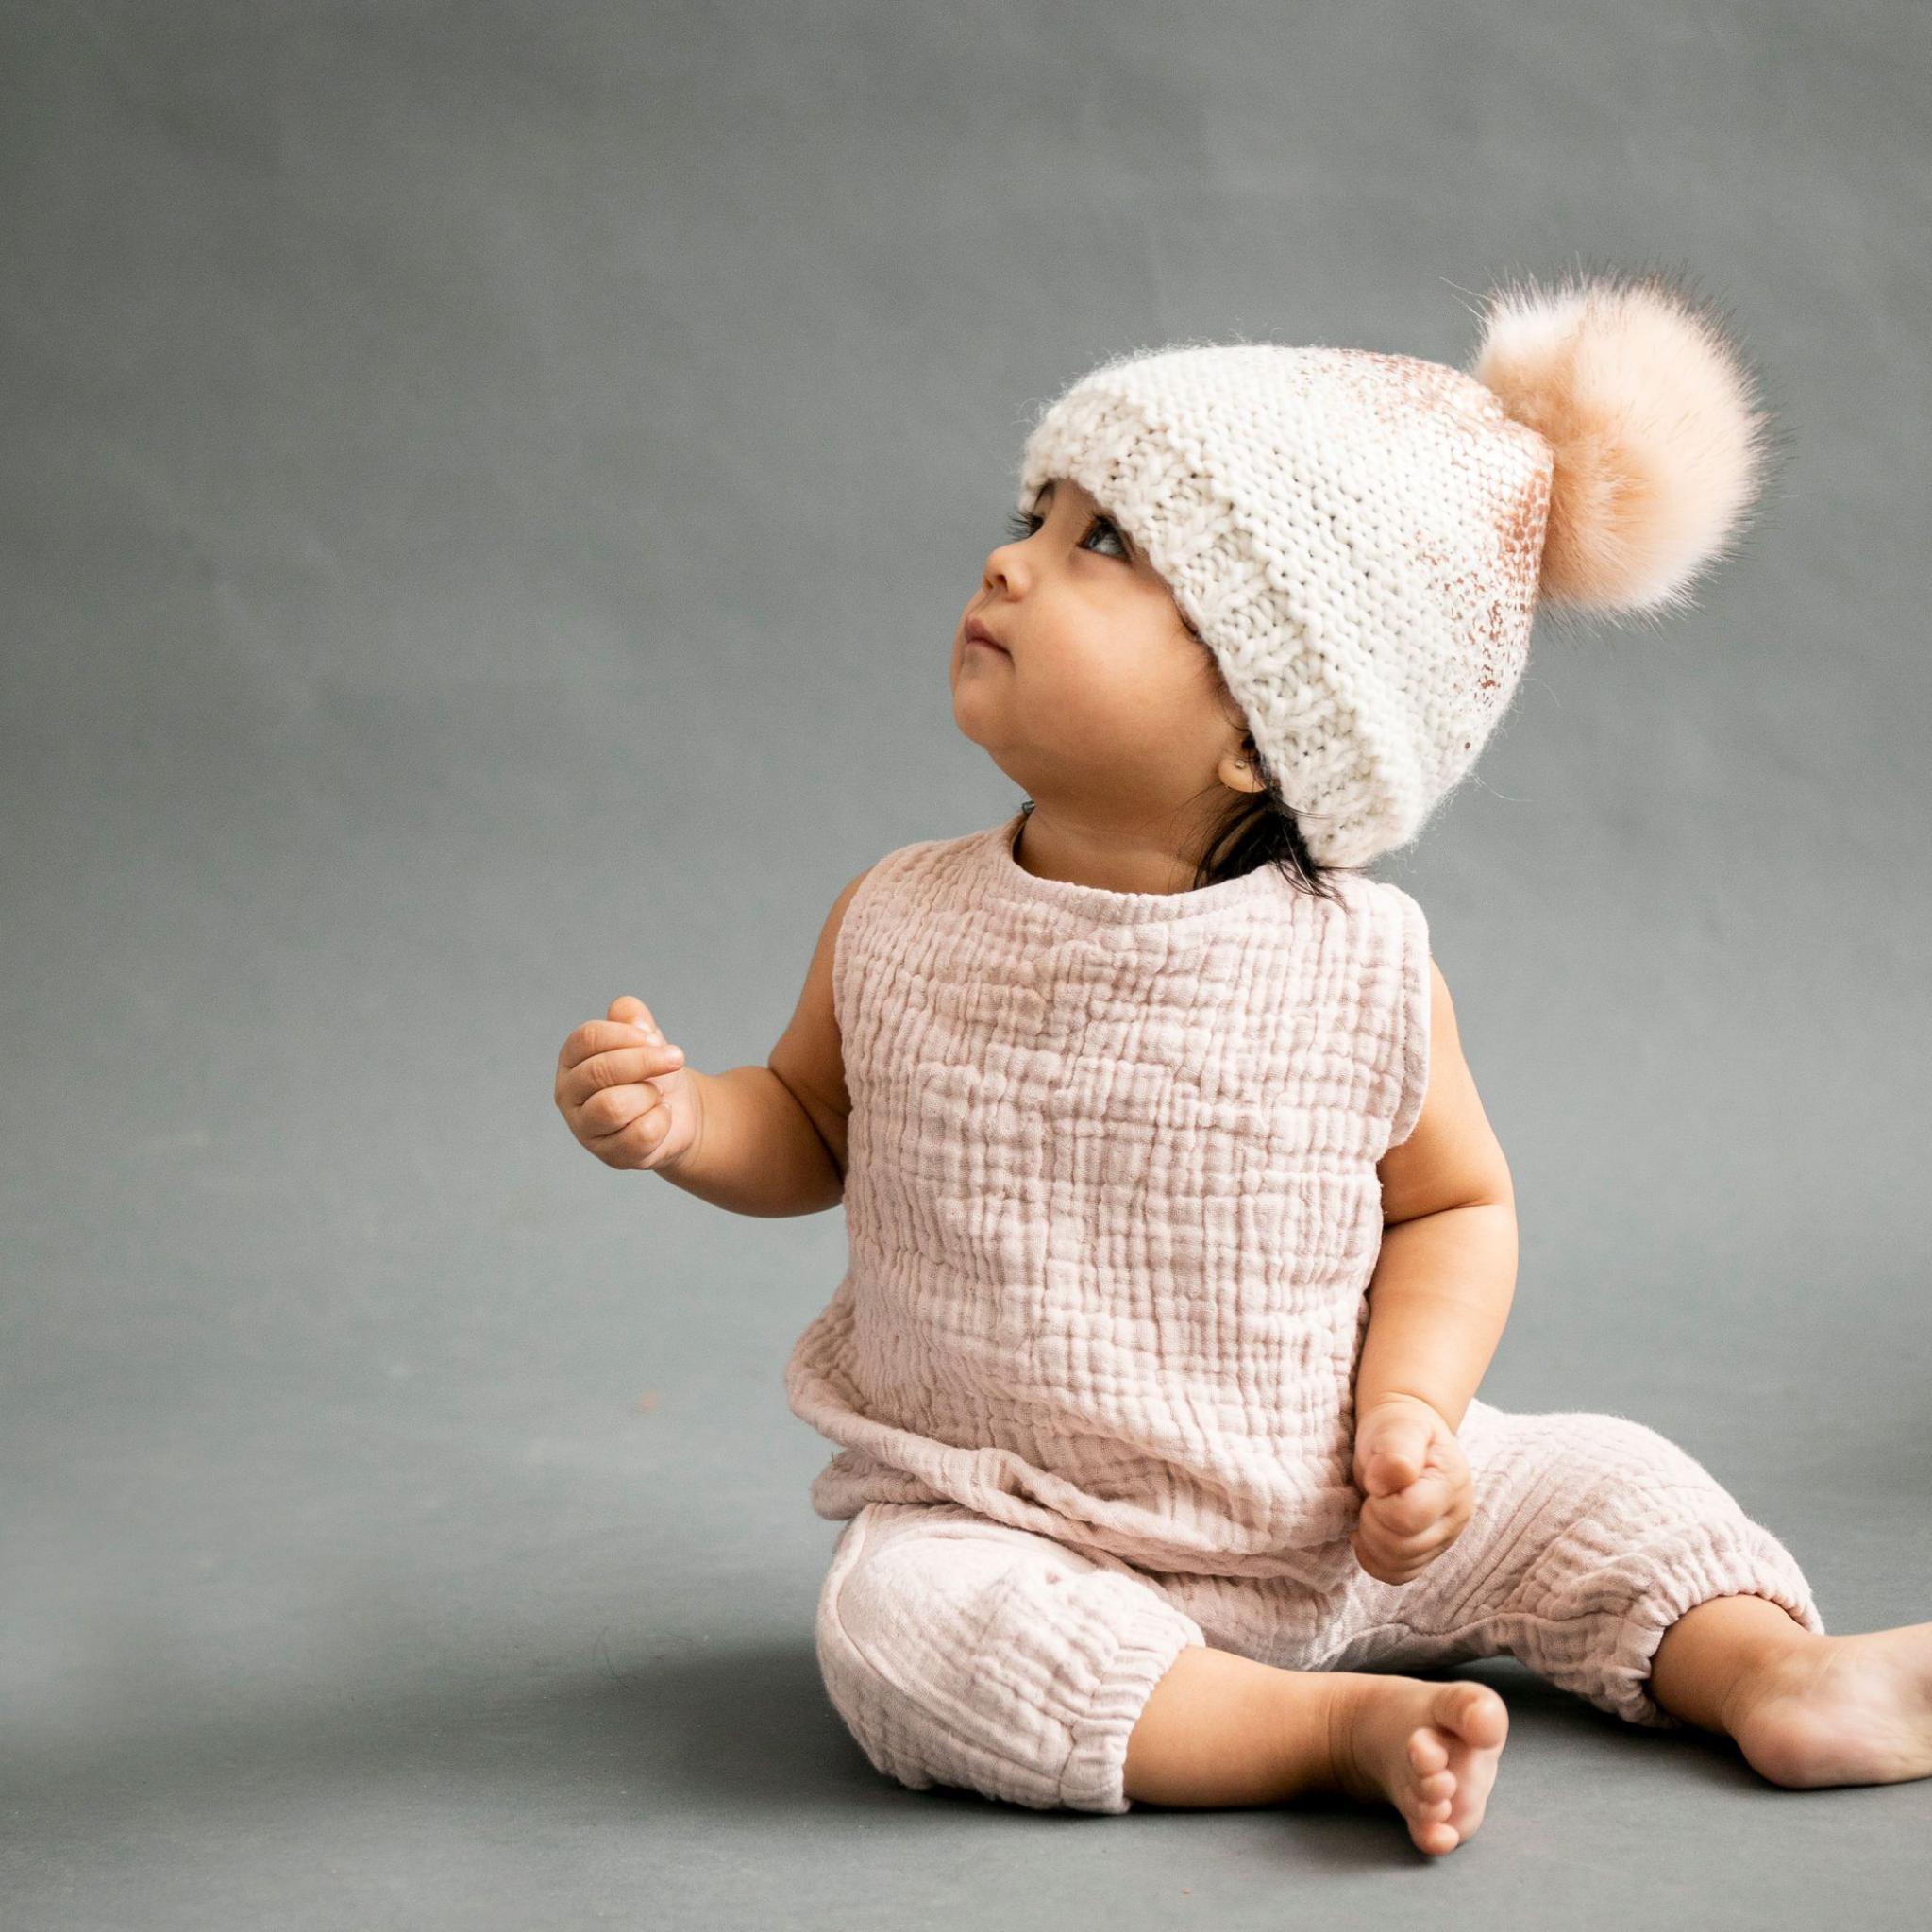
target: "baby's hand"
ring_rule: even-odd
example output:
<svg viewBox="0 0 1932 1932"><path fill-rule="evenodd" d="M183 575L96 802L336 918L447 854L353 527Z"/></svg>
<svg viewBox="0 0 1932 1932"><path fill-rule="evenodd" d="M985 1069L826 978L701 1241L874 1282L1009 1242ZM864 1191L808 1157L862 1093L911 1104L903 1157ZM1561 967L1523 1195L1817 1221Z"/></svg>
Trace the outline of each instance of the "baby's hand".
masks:
<svg viewBox="0 0 1932 1932"><path fill-rule="evenodd" d="M1356 1418L1352 1479L1366 1497L1352 1541L1362 1568L1377 1580L1397 1585L1410 1581L1455 1539L1473 1513L1473 1483L1464 1452L1446 1420L1420 1397L1386 1396Z"/></svg>
<svg viewBox="0 0 1932 1932"><path fill-rule="evenodd" d="M605 1020L586 1022L572 1032L559 1051L554 1087L555 1101L576 1139L610 1167L661 1172L675 1163L697 1139L701 1125L701 1105L680 1048L666 1043L649 1009L634 996L622 995L613 1001Z"/></svg>

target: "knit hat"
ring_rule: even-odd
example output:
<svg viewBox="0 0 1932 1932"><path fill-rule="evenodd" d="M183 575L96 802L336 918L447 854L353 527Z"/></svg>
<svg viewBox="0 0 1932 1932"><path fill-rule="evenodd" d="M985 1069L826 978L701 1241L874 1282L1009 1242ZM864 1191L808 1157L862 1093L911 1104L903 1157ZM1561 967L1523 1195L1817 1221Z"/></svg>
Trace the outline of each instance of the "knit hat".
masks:
<svg viewBox="0 0 1932 1932"><path fill-rule="evenodd" d="M1142 549L1215 659L1318 864L1352 867L1410 842L1472 764L1520 683L1536 613L1648 617L1693 606L1688 583L1730 547L1761 493L1771 441L1741 354L1709 308L1654 272L1629 278L1582 277L1549 294L1529 284L1491 291L1469 372L1398 353L1268 343L1182 344L1108 361L1041 412L1023 446L1018 506L1026 512L1050 477L1078 482Z"/></svg>

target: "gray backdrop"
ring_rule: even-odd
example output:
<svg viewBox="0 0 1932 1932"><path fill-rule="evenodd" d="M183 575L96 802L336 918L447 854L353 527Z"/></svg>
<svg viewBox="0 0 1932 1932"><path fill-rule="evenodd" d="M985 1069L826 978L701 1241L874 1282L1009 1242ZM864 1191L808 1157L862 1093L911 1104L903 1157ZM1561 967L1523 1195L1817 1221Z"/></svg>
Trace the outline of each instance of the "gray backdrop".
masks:
<svg viewBox="0 0 1932 1932"><path fill-rule="evenodd" d="M1517 1310L1483 1393L1504 1406L1620 1411L1680 1439L1798 1552L1835 1632L1932 1619L1932 1298L1926 1294L1926 557L1932 25L1912 0L1282 5L81 4L6 7L0 58L4 245L5 1346L4 1888L8 1926L1046 1925L1070 1906L1118 1924L1277 1924L1284 1909L1394 1925L1908 1921L1927 1874L1932 1782L1796 1794L1764 1784L1722 1739L1635 1732L1502 1661L1467 1667L1506 1692L1517 1722L1482 1832L1432 1865L1380 1811L1041 1815L882 1780L822 1698L810 1620L835 1531L805 1499L828 1447L784 1407L783 1354L838 1280L842 1220L735 1218L579 1151L550 1100L563 1035L635 991L703 1069L764 1062L838 886L885 849L995 823L1018 795L950 722L946 666L1036 402L1118 348L1234 333L1469 358L1474 297L1500 277L1589 263L1684 268L1736 312L1790 444L1777 500L1700 611L1659 632L1540 637L1517 704L1471 781L1420 844L1377 867L1424 902L1482 1093L1515 1168L1523 1236Z"/></svg>

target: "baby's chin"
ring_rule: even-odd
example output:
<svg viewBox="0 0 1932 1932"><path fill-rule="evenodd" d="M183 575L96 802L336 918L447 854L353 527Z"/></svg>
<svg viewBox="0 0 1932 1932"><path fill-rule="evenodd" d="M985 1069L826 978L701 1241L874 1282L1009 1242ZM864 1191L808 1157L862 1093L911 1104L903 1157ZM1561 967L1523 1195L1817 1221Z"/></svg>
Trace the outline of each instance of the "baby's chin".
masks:
<svg viewBox="0 0 1932 1932"><path fill-rule="evenodd" d="M953 677L951 686L952 709L957 726L974 742L986 743L987 735L999 732L999 721L1005 716L1011 706L1011 694L991 688L1008 667L995 667L990 672L965 665Z"/></svg>
<svg viewBox="0 0 1932 1932"><path fill-rule="evenodd" d="M989 714L986 707L977 704L968 697L963 701L956 689L954 697L953 713L955 725L964 737L980 748L1008 779L1024 788L1024 781L1015 775L1012 764L1002 751L1007 743L1007 736L999 720Z"/></svg>

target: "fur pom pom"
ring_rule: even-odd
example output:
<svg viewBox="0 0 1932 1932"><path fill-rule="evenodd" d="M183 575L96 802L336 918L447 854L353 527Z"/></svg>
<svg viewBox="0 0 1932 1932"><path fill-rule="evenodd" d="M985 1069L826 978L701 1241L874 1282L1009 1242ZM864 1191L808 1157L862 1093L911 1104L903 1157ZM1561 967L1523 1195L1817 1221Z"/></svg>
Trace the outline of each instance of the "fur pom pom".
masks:
<svg viewBox="0 0 1932 1932"><path fill-rule="evenodd" d="M1490 292L1477 358L1467 372L1496 395L1509 417L1538 431L1554 449L1549 522L1540 568L1538 599L1554 610L1606 615L1660 613L1694 606L1688 587L1705 566L1727 553L1763 493L1772 439L1744 360L1708 308L1654 271L1631 277L1582 276L1548 294L1532 284Z"/></svg>

